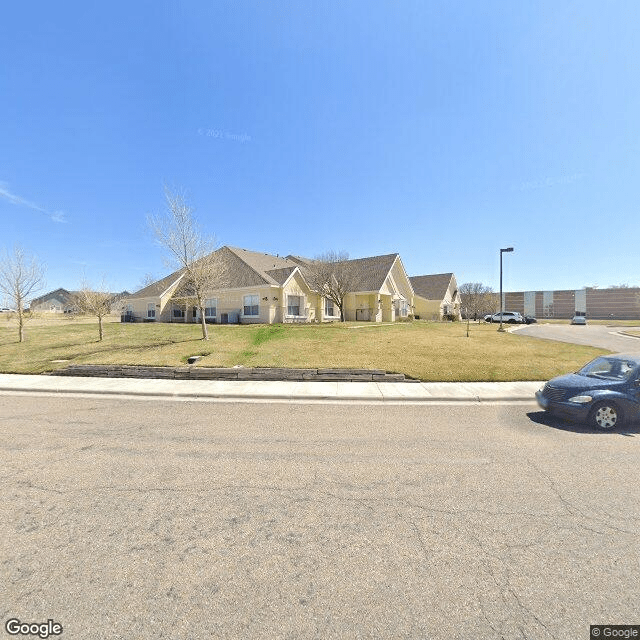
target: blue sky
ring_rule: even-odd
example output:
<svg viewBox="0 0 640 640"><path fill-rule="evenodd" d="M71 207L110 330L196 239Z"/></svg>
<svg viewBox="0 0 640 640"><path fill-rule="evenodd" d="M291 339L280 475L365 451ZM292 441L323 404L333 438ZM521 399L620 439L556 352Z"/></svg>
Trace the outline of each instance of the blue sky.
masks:
<svg viewBox="0 0 640 640"><path fill-rule="evenodd" d="M329 249L345 250L354 257L399 252L410 275L453 271L460 282L479 281L499 289L499 248L516 247L504 260L504 290L555 289L626 283L640 285L640 124L640 43L636 36L640 7L637 1L468 2L390 1L256 1L112 2L11 2L2 9L0 55L0 248L19 243L47 264L47 289L77 287L83 279L115 289L137 290L146 274L166 275L163 254L146 228L147 215L163 211L163 184L186 189L202 228L224 244L277 254L315 255Z"/></svg>

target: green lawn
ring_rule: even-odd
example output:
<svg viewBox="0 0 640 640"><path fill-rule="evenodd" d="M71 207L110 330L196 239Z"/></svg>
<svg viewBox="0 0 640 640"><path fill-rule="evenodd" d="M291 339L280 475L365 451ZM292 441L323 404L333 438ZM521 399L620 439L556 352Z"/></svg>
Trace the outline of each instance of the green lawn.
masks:
<svg viewBox="0 0 640 640"><path fill-rule="evenodd" d="M542 380L573 370L604 351L589 347L535 339L508 333L499 333L495 325L471 323L470 337L466 337L466 323L434 323L420 322L379 325L353 323L312 325L210 325L210 341L201 340L200 326L177 324L130 324L110 323L105 326L105 340L98 342L96 322L74 320L36 320L26 324L26 342L19 344L14 322L0 322L0 371L14 373L43 373L75 363L164 365L173 366L184 364L190 355L203 355L197 366L353 367L401 372L418 379L433 381L485 381Z"/></svg>

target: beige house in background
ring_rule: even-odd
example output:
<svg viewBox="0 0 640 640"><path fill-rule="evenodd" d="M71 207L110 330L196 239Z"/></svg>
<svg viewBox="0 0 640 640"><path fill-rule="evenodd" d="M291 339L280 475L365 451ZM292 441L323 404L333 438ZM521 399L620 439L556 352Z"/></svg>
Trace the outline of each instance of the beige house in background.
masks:
<svg viewBox="0 0 640 640"><path fill-rule="evenodd" d="M69 314L78 312L76 297L82 293L79 291L70 291L63 288L62 287L31 300L29 309L33 313L52 313L56 314L60 313ZM112 293L112 313L118 313L121 307L120 302L121 299L130 295L126 290L120 293Z"/></svg>
<svg viewBox="0 0 640 640"><path fill-rule="evenodd" d="M305 279L304 273L311 260L293 256L282 257L226 246L215 252L220 265L220 272L206 302L205 319L212 323L252 323L323 322L340 320L340 312L337 305L313 292ZM408 317L413 304L413 289L398 254L385 255L346 261L346 265L351 269L355 284L353 293L349 293L345 302L345 315L347 320L386 322ZM179 300L184 277L183 271L178 271L138 291L125 300L122 312L124 321L199 322L197 308Z"/></svg>
<svg viewBox="0 0 640 640"><path fill-rule="evenodd" d="M30 303L30 311L42 313L69 313L75 311L74 296L79 292L73 291L69 291L63 288L59 288L55 290L33 299Z"/></svg>
<svg viewBox="0 0 640 640"><path fill-rule="evenodd" d="M456 279L454 273L444 273L431 275L415 276L410 278L415 293L414 302L414 314L417 318L429 320L440 320L448 316L454 316L461 319L461 300Z"/></svg>

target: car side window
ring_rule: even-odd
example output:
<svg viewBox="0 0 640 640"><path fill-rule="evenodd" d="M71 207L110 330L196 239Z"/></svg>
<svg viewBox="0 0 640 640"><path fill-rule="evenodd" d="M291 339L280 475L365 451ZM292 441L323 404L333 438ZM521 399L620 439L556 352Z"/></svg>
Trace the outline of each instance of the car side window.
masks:
<svg viewBox="0 0 640 640"><path fill-rule="evenodd" d="M626 377L629 373L631 371L634 369L633 363L626 362L622 361L620 367L620 373L622 377Z"/></svg>

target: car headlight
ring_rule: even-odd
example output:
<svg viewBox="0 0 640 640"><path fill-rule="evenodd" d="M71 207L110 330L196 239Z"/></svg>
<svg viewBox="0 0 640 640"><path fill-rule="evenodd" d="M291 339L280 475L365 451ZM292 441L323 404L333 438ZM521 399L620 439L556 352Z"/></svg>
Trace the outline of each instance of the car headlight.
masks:
<svg viewBox="0 0 640 640"><path fill-rule="evenodd" d="M582 404L588 403L592 401L592 396L586 395L579 395L571 398L567 401Z"/></svg>

